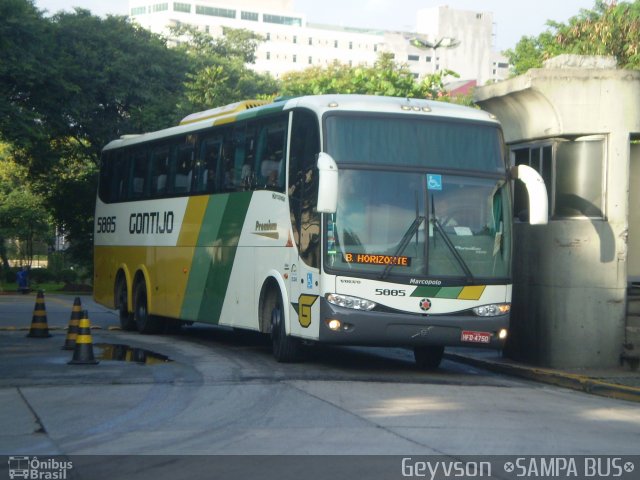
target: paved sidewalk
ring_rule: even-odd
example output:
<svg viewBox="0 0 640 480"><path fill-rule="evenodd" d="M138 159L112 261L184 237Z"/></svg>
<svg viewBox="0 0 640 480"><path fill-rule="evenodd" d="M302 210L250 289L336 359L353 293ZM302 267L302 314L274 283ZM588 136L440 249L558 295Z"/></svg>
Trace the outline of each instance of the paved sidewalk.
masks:
<svg viewBox="0 0 640 480"><path fill-rule="evenodd" d="M626 367L603 369L554 369L532 366L503 357L500 351L484 350L456 349L446 349L445 358L452 360L462 362L496 372L572 389L598 395L627 401L640 402L640 371L633 371Z"/></svg>

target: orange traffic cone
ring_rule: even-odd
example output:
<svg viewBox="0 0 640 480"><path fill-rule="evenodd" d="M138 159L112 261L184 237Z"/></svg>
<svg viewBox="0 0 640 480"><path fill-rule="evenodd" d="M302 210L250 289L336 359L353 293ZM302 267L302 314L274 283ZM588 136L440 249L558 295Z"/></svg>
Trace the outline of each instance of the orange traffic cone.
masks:
<svg viewBox="0 0 640 480"><path fill-rule="evenodd" d="M99 363L94 357L91 333L90 326L90 322L88 317L88 313L85 309L82 314L82 317L79 322L79 331L77 335L76 340L73 357L71 361L67 364L74 365L94 365Z"/></svg>
<svg viewBox="0 0 640 480"><path fill-rule="evenodd" d="M64 350L74 350L78 333L79 333L79 322L82 316L81 301L79 297L76 297L73 305L70 320L68 326L67 333L64 346L61 348Z"/></svg>
<svg viewBox="0 0 640 480"><path fill-rule="evenodd" d="M32 323L27 337L36 338L47 338L51 337L48 328L46 310L43 291L39 290L37 294L36 301L32 318Z"/></svg>

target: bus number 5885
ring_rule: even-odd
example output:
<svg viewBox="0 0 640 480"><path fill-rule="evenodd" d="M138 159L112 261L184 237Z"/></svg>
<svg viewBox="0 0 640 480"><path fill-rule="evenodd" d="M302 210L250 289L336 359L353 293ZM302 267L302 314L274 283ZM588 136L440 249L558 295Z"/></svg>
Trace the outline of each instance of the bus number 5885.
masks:
<svg viewBox="0 0 640 480"><path fill-rule="evenodd" d="M110 216L108 217L97 217L97 233L116 233L116 216Z"/></svg>

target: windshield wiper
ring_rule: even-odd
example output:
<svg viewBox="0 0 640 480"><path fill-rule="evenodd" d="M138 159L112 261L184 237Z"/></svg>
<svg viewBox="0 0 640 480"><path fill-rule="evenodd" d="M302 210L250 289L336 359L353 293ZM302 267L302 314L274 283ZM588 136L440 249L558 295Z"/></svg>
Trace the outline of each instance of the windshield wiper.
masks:
<svg viewBox="0 0 640 480"><path fill-rule="evenodd" d="M471 271L466 263L451 241L449 235L447 234L439 221L433 212L433 217L429 220L438 231L441 235L444 242L447 247L451 252L461 268L464 272L468 283L473 283L474 279L473 275ZM432 206L432 212L434 210ZM435 235L434 238L435 241Z"/></svg>
<svg viewBox="0 0 640 480"><path fill-rule="evenodd" d="M413 236L418 230L420 226L425 219L425 216L416 216L416 217L403 236L396 250L392 256L397 257L401 255L407 247ZM384 280L388 275L391 270L394 266L393 264L387 264L379 279Z"/></svg>

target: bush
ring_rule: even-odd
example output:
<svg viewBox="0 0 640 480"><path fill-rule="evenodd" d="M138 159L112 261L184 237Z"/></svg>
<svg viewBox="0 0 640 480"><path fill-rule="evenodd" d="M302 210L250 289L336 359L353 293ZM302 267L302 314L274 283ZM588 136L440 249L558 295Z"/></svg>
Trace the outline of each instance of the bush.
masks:
<svg viewBox="0 0 640 480"><path fill-rule="evenodd" d="M11 268L4 271L4 281L7 283L16 283L17 281L17 273L18 269L16 268Z"/></svg>
<svg viewBox="0 0 640 480"><path fill-rule="evenodd" d="M78 277L78 275L76 271L71 269L65 269L60 272L60 280L66 284L68 284L75 283Z"/></svg>
<svg viewBox="0 0 640 480"><path fill-rule="evenodd" d="M29 269L29 278L30 282L38 284L42 283L46 283L50 282L54 280L54 275L48 269L44 268Z"/></svg>

